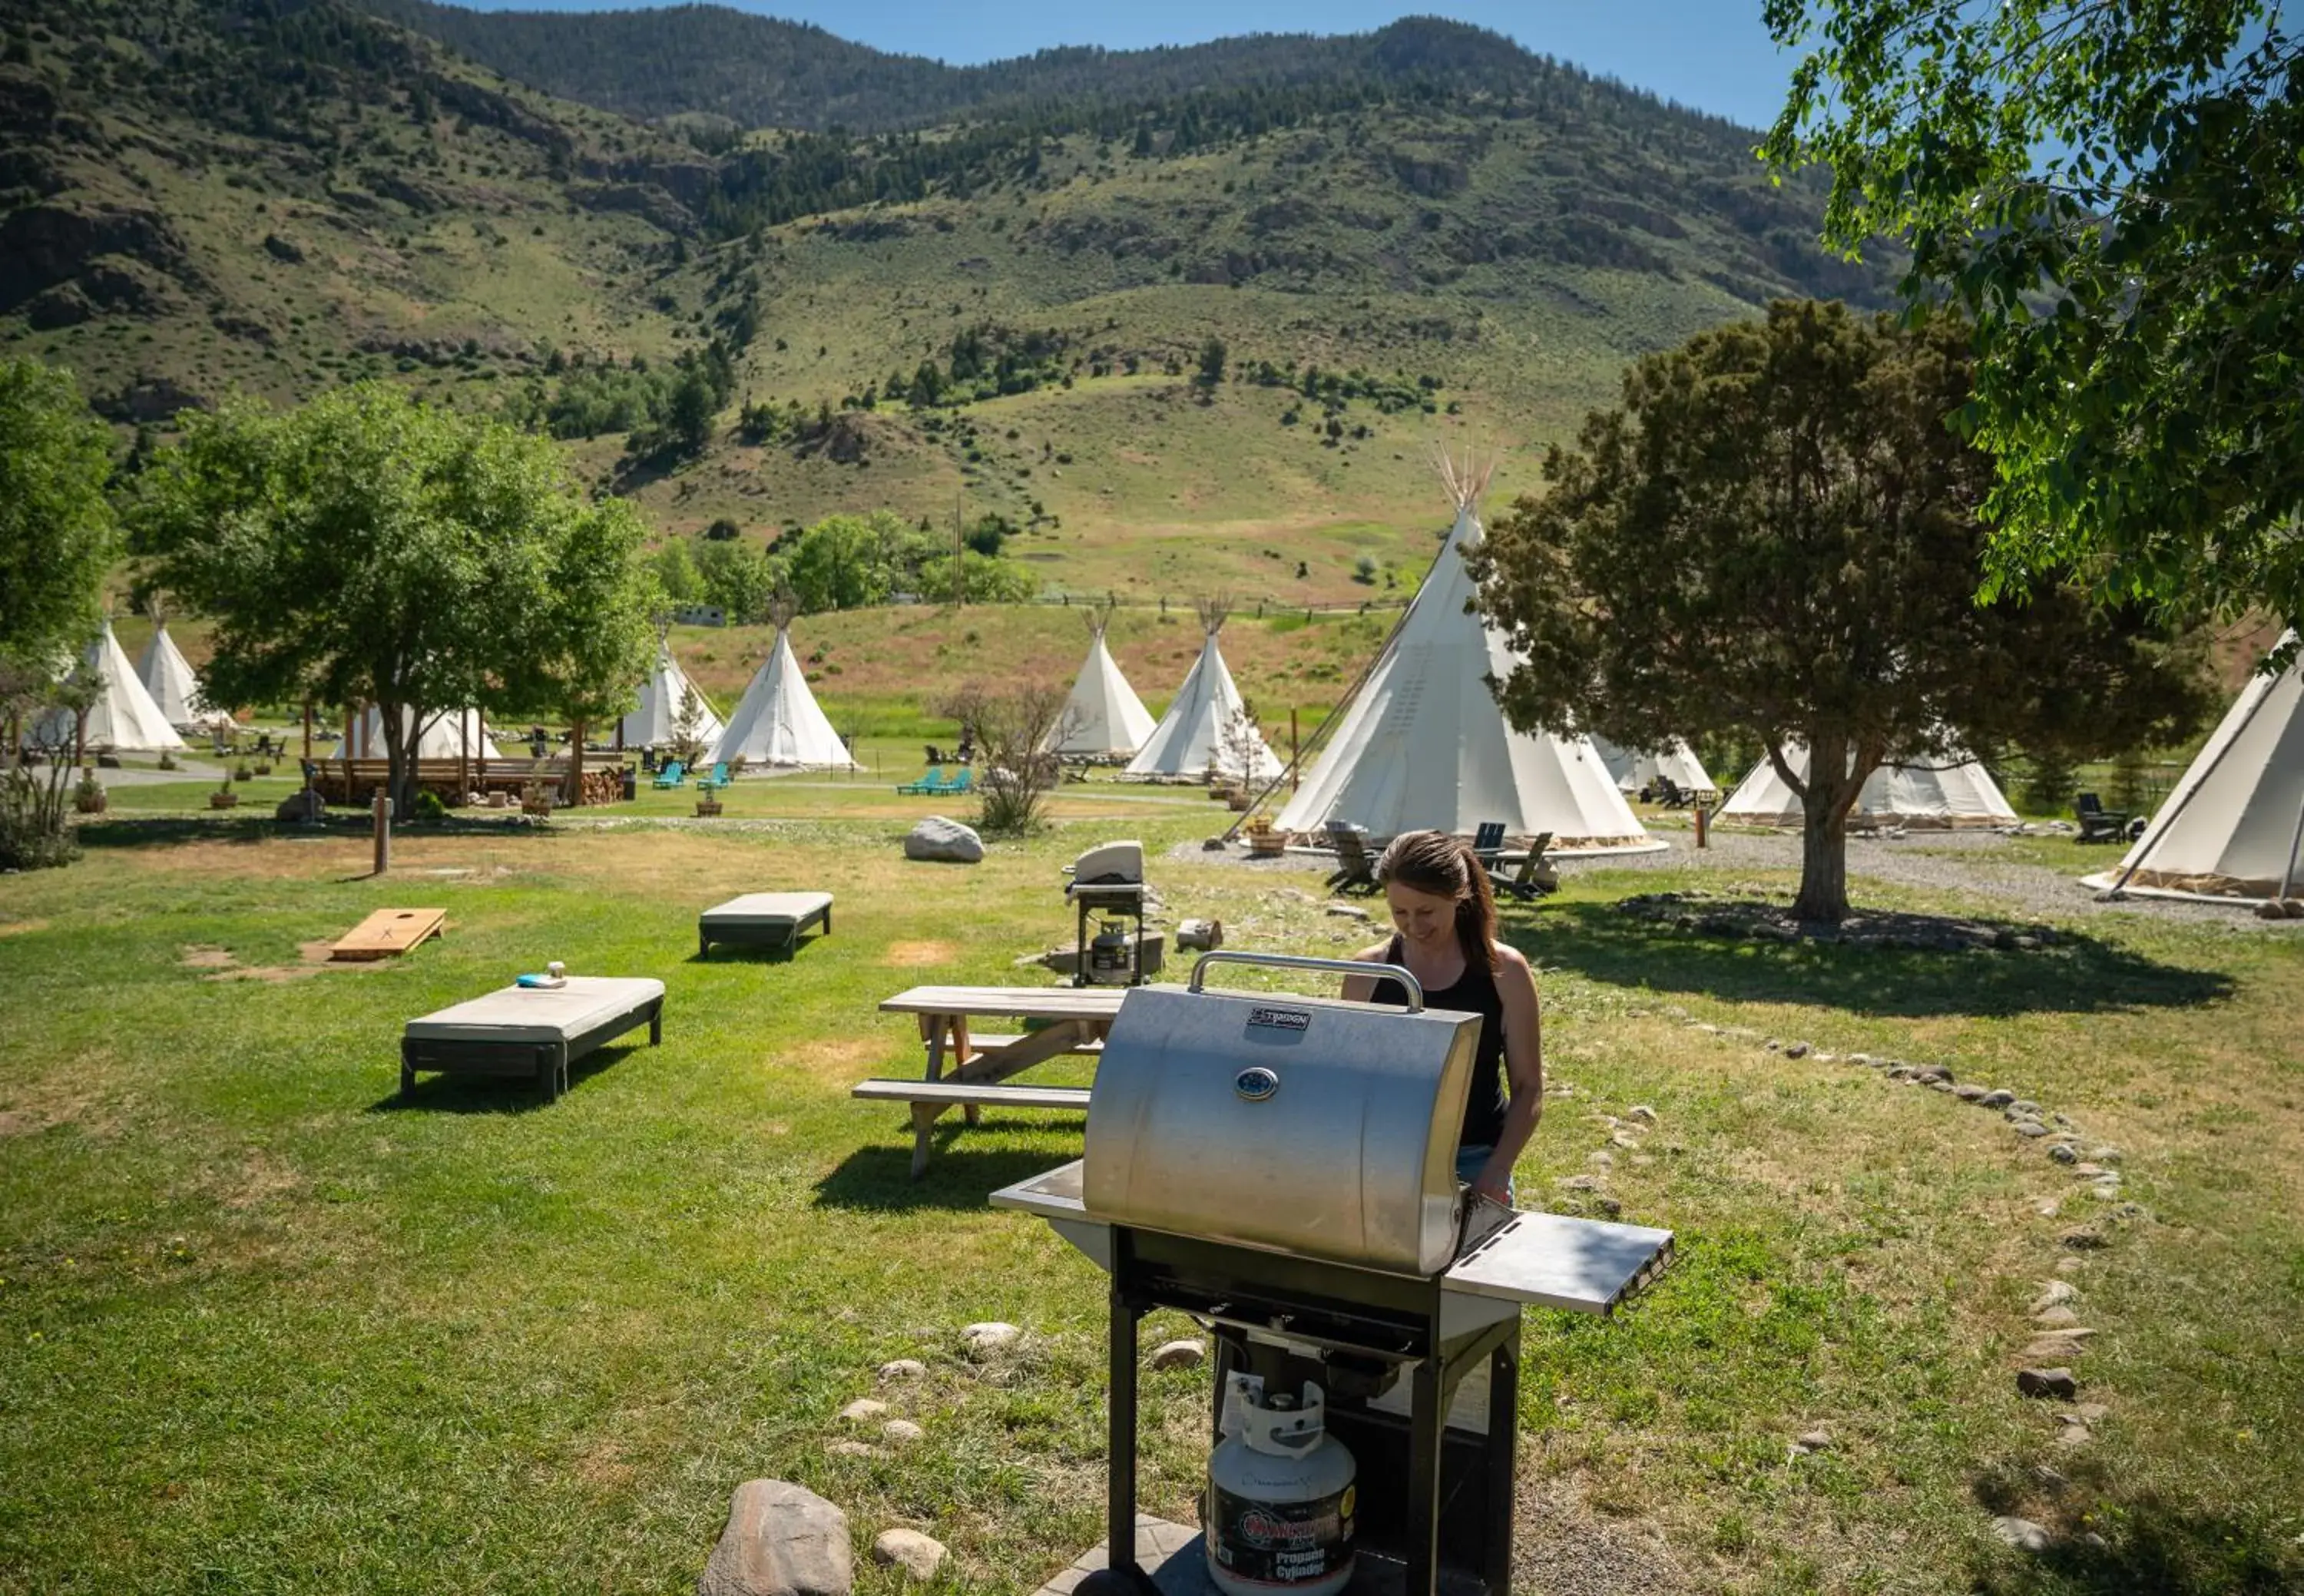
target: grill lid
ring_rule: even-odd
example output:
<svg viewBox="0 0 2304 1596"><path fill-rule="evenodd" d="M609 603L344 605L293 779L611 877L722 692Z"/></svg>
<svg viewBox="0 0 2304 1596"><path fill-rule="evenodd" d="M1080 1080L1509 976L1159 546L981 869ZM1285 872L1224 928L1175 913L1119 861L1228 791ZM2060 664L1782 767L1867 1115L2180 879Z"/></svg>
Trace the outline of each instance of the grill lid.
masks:
<svg viewBox="0 0 2304 1596"><path fill-rule="evenodd" d="M1356 962L1219 952L1198 961L1189 988L1138 988L1126 996L1105 1040L1087 1121L1082 1200L1088 1218L1292 1252L1390 1272L1430 1276L1450 1266L1458 1248L1461 1205L1454 1164L1480 1016L1423 1009L1419 986L1405 969ZM1216 963L1241 963L1400 980L1412 997L1409 1009L1305 996L1203 989L1206 969Z"/></svg>

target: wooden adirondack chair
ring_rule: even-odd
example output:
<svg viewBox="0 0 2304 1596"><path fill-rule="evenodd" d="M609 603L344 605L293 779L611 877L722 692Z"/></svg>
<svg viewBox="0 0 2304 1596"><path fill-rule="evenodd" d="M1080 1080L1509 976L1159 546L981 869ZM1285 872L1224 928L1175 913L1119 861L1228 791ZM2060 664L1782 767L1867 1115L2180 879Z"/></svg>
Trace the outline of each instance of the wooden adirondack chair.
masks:
<svg viewBox="0 0 2304 1596"><path fill-rule="evenodd" d="M1349 822L1332 820L1326 824L1327 836L1339 859L1339 868L1329 875L1326 884L1333 892L1372 894L1379 887L1375 874L1376 859L1368 852L1366 830Z"/></svg>

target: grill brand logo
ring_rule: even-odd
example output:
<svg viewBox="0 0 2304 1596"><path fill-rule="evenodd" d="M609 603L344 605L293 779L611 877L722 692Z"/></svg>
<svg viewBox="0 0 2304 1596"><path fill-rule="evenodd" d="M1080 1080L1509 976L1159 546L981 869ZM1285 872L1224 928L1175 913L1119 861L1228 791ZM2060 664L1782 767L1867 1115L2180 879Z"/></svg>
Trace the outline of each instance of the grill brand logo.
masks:
<svg viewBox="0 0 2304 1596"><path fill-rule="evenodd" d="M1266 1007L1257 1007L1251 1010L1247 1023L1249 1026L1278 1029L1300 1032L1308 1031L1311 1015L1309 1011Z"/></svg>
<svg viewBox="0 0 2304 1596"><path fill-rule="evenodd" d="M1251 1101L1261 1101L1270 1098L1277 1091L1280 1082L1276 1072L1263 1066L1252 1066L1240 1072L1235 1078L1235 1091L1241 1098Z"/></svg>

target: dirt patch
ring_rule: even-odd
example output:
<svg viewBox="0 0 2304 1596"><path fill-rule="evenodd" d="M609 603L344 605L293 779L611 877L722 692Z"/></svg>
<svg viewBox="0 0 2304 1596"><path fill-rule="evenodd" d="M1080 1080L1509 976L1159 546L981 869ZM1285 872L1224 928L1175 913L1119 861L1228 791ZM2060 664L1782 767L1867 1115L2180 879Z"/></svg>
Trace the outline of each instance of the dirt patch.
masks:
<svg viewBox="0 0 2304 1596"><path fill-rule="evenodd" d="M326 939L300 943L298 965L242 966L228 949L201 945L186 946L180 962L183 966L209 972L204 978L212 981L252 981L271 984L280 984L327 972L377 968L377 964L332 963L333 944Z"/></svg>
<svg viewBox="0 0 2304 1596"><path fill-rule="evenodd" d="M907 968L932 966L955 962L958 955L955 947L948 942L932 940L897 941L888 946L880 963L886 966Z"/></svg>
<svg viewBox="0 0 2304 1596"><path fill-rule="evenodd" d="M215 970L233 968L238 962L229 950L216 947L199 945L188 945L182 949L180 963L183 967Z"/></svg>
<svg viewBox="0 0 2304 1596"><path fill-rule="evenodd" d="M786 1052L771 1056L770 1063L837 1080L852 1079L869 1068L887 1064L892 1057L892 1045L883 1038L867 1035L817 1040Z"/></svg>
<svg viewBox="0 0 2304 1596"><path fill-rule="evenodd" d="M218 1171L219 1178L214 1184L223 1207L243 1211L298 1193L304 1184L301 1176L289 1165L264 1152L251 1152L234 1171Z"/></svg>
<svg viewBox="0 0 2304 1596"><path fill-rule="evenodd" d="M1573 1480L1533 1478L1525 1471L1518 1497L1512 1587L1574 1596L1625 1596L1685 1590L1687 1580L1657 1529L1636 1518L1607 1518L1594 1511Z"/></svg>
<svg viewBox="0 0 2304 1596"><path fill-rule="evenodd" d="M622 1458L622 1446L616 1439L610 1438L598 1441L576 1460L574 1473L586 1485L601 1490L613 1490L623 1487L634 1477L634 1468Z"/></svg>
<svg viewBox="0 0 2304 1596"><path fill-rule="evenodd" d="M49 922L44 920L29 920L21 921L0 922L0 938L35 933L47 929Z"/></svg>

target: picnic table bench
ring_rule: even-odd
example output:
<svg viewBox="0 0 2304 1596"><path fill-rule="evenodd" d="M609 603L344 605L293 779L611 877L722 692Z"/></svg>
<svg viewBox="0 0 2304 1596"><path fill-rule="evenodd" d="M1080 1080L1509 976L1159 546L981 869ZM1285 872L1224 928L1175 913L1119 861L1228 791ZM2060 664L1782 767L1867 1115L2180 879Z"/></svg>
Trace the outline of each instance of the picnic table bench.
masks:
<svg viewBox="0 0 2304 1596"><path fill-rule="evenodd" d="M1087 1087L1004 1084L1011 1077L1053 1058L1097 1054L1126 993L1122 989L924 986L909 989L880 1002L881 1012L915 1014L926 1055L923 1079L877 1078L859 1082L851 1091L857 1099L910 1103L915 1141L910 1173L917 1180L926 1170L934 1124L954 1107L974 1125L983 1106L1085 1111L1090 1093ZM1039 1026L1013 1034L978 1031L971 1023L978 1017L1038 1022Z"/></svg>

